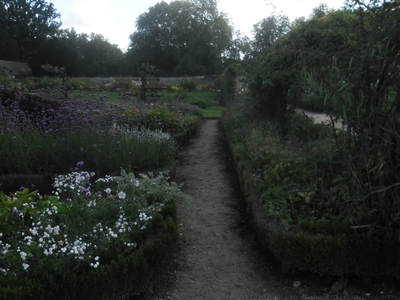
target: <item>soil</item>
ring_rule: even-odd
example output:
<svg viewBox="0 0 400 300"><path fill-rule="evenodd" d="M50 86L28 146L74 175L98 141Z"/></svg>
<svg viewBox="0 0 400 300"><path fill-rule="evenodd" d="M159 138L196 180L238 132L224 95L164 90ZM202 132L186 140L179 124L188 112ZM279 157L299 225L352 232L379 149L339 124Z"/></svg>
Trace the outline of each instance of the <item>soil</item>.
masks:
<svg viewBox="0 0 400 300"><path fill-rule="evenodd" d="M252 222L241 193L236 171L226 146L218 120L203 120L196 137L186 146L181 149L176 174L176 182L184 183L183 191L192 196L192 201L178 203L178 219L180 238L174 260L167 272L154 282L152 290L137 298L147 300L224 299L236 300L253 299L358 299L400 299L399 282L379 279L362 279L347 277L348 283L336 294L330 294L332 285L339 282L340 278L332 277L322 277L311 273L294 270L283 272L281 265L267 250L259 245Z"/></svg>

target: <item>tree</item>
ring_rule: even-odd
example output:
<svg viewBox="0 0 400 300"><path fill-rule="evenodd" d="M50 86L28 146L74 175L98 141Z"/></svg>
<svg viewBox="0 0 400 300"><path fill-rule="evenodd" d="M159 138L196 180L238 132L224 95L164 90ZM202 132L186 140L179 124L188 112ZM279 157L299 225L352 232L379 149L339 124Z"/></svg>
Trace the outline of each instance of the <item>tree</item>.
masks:
<svg viewBox="0 0 400 300"><path fill-rule="evenodd" d="M56 20L61 16L56 11L52 3L49 4L43 0L0 0L0 59L10 59L18 61L27 61L32 55L48 38L56 35L62 22Z"/></svg>
<svg viewBox="0 0 400 300"><path fill-rule="evenodd" d="M119 74L123 59L123 52L115 45L110 44L102 35L93 33L89 37L86 33L79 34L73 29L60 30L60 35L56 37L47 40L42 46L37 49L32 58L30 64L32 70L35 75L43 75L42 65L47 64L64 68L68 76L111 76Z"/></svg>
<svg viewBox="0 0 400 300"><path fill-rule="evenodd" d="M136 70L143 62L152 64L162 72L170 74L211 74L220 72L222 68L223 53L228 49L231 40L232 30L226 15L218 11L216 0L192 0L190 1L174 1L169 4L165 2L160 2L149 8L148 12L141 14L136 21L137 31L131 35L131 43L127 55L127 61L132 70Z"/></svg>
<svg viewBox="0 0 400 300"><path fill-rule="evenodd" d="M240 30L236 31L228 49L224 55L224 66L227 66L236 64L240 64L246 62L249 58L251 54L251 42L249 38L245 34L244 36Z"/></svg>
<svg viewBox="0 0 400 300"><path fill-rule="evenodd" d="M38 76L47 75L46 71L42 69L42 66L48 64L52 66L55 66L64 68L67 75L70 76L82 76L82 65L80 62L78 52L76 48L71 45L67 39L63 38L59 38L55 37L46 41L42 46L40 46L32 57L30 64L29 64L32 70L34 76Z"/></svg>
<svg viewBox="0 0 400 300"><path fill-rule="evenodd" d="M119 74L123 58L123 54L117 45L112 45L109 41L99 34L92 33L86 43L82 43L79 47L79 51L81 58L84 76L111 76Z"/></svg>
<svg viewBox="0 0 400 300"><path fill-rule="evenodd" d="M264 19L253 26L254 39L252 45L252 55L256 60L266 55L268 50L269 50L274 42L280 37L284 35L289 32L290 28L290 23L288 17L283 15L277 16L273 15Z"/></svg>
<svg viewBox="0 0 400 300"><path fill-rule="evenodd" d="M315 9L314 7L310 16L310 20L312 18L321 18L327 15L329 13L334 11L325 4L321 4L317 7Z"/></svg>

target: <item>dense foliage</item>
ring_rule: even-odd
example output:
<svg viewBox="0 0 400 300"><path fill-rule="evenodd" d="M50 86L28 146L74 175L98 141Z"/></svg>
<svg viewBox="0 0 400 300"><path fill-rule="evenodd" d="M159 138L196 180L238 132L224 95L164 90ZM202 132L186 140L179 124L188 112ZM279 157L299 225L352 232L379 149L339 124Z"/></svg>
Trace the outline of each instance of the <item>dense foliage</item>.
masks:
<svg viewBox="0 0 400 300"><path fill-rule="evenodd" d="M48 38L56 35L61 23L58 19L61 16L56 11L52 3L48 4L45 0L0 0L0 60L6 60L25 61L31 58L33 54Z"/></svg>
<svg viewBox="0 0 400 300"><path fill-rule="evenodd" d="M193 1L174 1L170 3L160 2L149 8L149 11L139 16L136 23L137 31L131 35L131 44L127 56L128 63L134 71L144 61L148 62L164 72L182 75L203 74L214 74L221 72L222 62L221 58L224 51L228 49L232 34L232 29L225 14L218 12L217 2L213 0L195 0Z"/></svg>
<svg viewBox="0 0 400 300"><path fill-rule="evenodd" d="M36 50L30 62L30 65L35 76L46 75L50 74L41 68L42 65L48 64L65 68L67 75L72 76L84 76L88 77L101 76L114 76L119 74L123 60L123 52L115 45L110 44L102 35L93 33L89 36L85 34L77 34L74 29L70 30L59 30L59 35L48 40Z"/></svg>
<svg viewBox="0 0 400 300"><path fill-rule="evenodd" d="M91 76L140 75L138 68L144 63L153 64L162 75L195 75L218 74L230 64L242 62L252 49L249 38L237 31L234 36L228 15L218 10L217 1L209 0L173 1L169 3L162 1L151 7L136 20L136 31L130 36L131 42L126 54L115 45L110 44L101 34L76 33L74 29L59 29L61 22L57 20L60 16L53 5L40 0L1 1L0 12L0 60L4 60L29 62L35 76L47 75L41 66L47 64L64 68L68 76Z"/></svg>
<svg viewBox="0 0 400 300"><path fill-rule="evenodd" d="M299 20L286 27L283 17L260 23L266 26L257 37L262 50L248 60L255 66L250 78L247 99L230 103L223 122L231 140L243 185L259 226L267 233L265 239L273 252L286 263L323 274L389 275L400 278L398 247L400 222L399 131L399 33L399 1L371 1L367 3L355 0L339 11L333 11L322 5L315 9L309 19ZM326 112L328 125L318 125L296 109L300 107ZM289 29L285 34L282 26Z"/></svg>

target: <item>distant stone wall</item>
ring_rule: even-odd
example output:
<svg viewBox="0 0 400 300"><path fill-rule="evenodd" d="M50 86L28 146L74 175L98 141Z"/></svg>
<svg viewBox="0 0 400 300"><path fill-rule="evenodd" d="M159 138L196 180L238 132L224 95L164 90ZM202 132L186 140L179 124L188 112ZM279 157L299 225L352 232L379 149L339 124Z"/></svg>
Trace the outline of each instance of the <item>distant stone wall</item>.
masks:
<svg viewBox="0 0 400 300"><path fill-rule="evenodd" d="M19 77L30 76L32 75L32 71L29 67L27 63L21 62L17 62L0 60L0 68L4 69L8 72L14 77Z"/></svg>

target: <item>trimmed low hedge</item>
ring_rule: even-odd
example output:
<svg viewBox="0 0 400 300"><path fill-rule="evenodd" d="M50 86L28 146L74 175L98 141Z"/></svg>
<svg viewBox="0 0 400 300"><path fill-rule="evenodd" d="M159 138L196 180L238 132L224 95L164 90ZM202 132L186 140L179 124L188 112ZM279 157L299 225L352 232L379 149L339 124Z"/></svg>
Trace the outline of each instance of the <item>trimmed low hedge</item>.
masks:
<svg viewBox="0 0 400 300"><path fill-rule="evenodd" d="M313 235L308 234L303 231L296 234L291 232L287 232L283 235L270 231L267 238L269 248L277 258L302 270L309 270L318 274L341 275L347 274L361 276L390 276L400 279L400 244L399 233L392 231L387 231L381 237L373 236L369 236L364 233L338 234L333 236L321 234Z"/></svg>
<svg viewBox="0 0 400 300"><path fill-rule="evenodd" d="M82 270L80 274L66 275L59 275L41 272L29 273L29 276L21 277L0 278L0 299L21 300L33 299L38 300L43 299L111 299L127 299L133 295L137 295L147 290L154 278L163 271L172 258L178 238L178 232L176 224L176 203L168 203L161 214L148 224L148 230L146 234L146 242L138 251L131 255L118 255L112 259L110 264L100 265L98 269Z"/></svg>

